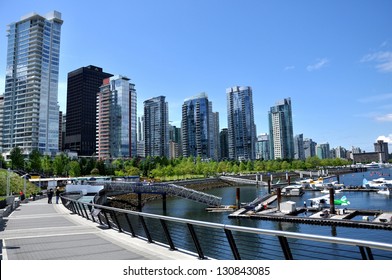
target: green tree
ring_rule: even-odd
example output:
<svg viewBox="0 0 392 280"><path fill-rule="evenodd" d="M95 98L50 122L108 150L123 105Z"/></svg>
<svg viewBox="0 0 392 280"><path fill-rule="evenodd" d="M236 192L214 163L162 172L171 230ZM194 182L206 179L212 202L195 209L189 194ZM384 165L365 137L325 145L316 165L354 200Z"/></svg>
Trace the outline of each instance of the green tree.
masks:
<svg viewBox="0 0 392 280"><path fill-rule="evenodd" d="M40 172L42 168L42 166L41 153L36 149L35 149L30 153L29 158L29 163L31 171L36 172Z"/></svg>
<svg viewBox="0 0 392 280"><path fill-rule="evenodd" d="M98 160L96 163L95 169L96 167L98 170L98 174L93 174L96 175L106 175L107 173L105 163L103 160Z"/></svg>
<svg viewBox="0 0 392 280"><path fill-rule="evenodd" d="M91 176L92 175L99 175L100 173L99 174L99 169L95 167L90 171Z"/></svg>
<svg viewBox="0 0 392 280"><path fill-rule="evenodd" d="M78 161L72 160L74 161L69 162L69 176L74 177L79 177L81 174L81 169L80 165Z"/></svg>
<svg viewBox="0 0 392 280"><path fill-rule="evenodd" d="M69 158L63 153L61 154L56 156L53 161L53 170L54 174L58 176L63 176L68 174L69 168L68 164L69 162Z"/></svg>
<svg viewBox="0 0 392 280"><path fill-rule="evenodd" d="M11 150L10 154L11 164L11 169L23 169L25 164L24 159L22 152L22 151L19 147L15 147Z"/></svg>
<svg viewBox="0 0 392 280"><path fill-rule="evenodd" d="M7 164L2 154L0 154L0 169L3 169L1 168L5 169L7 168Z"/></svg>
<svg viewBox="0 0 392 280"><path fill-rule="evenodd" d="M139 168L132 166L128 166L125 171L125 174L129 176L131 176L140 175L140 171Z"/></svg>
<svg viewBox="0 0 392 280"><path fill-rule="evenodd" d="M50 157L51 156L46 155L42 158L41 157L41 162L42 172L43 170L44 174L49 175L53 173L53 170L52 161Z"/></svg>
<svg viewBox="0 0 392 280"><path fill-rule="evenodd" d="M305 163L306 169L314 169L320 166L321 164L321 160L316 156L312 156L314 157L310 157L305 160Z"/></svg>

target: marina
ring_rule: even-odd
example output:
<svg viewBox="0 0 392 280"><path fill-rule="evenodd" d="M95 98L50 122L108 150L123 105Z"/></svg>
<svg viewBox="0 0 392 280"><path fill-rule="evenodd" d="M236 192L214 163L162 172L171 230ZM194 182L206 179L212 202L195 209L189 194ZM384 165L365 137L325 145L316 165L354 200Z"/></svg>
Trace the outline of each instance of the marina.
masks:
<svg viewBox="0 0 392 280"><path fill-rule="evenodd" d="M266 196L268 192L268 187L264 185L247 184L210 189L204 192L222 197L222 207L218 209L214 207L207 208L203 205L174 198L167 198L167 210L163 211L160 201L150 201L143 208L143 212L166 215L175 217L195 219L203 221L274 230L286 230L299 233L350 238L357 238L362 240L379 241L390 243L391 226L388 221L392 211L392 201L390 196L378 194L376 190L361 188L364 177L370 180L382 177L390 179L391 168L384 168L363 172L340 174L340 183L345 186L334 198L339 199L345 195L351 204L344 206L336 206L337 214L333 217L321 217L322 213L310 207L310 200L327 194L320 192L324 189L314 190L305 190L302 196L281 197L281 202L294 201L298 210L297 215L281 215L273 214L276 208L276 200L265 209L252 217L243 214L252 210L241 207L236 210L237 200L237 188L240 188L240 202L242 206ZM307 204L307 211L302 210L305 200ZM233 218L233 215L245 215L240 218ZM345 216L338 213L345 208ZM330 177L330 181L336 181L336 177ZM245 209L235 213L242 208Z"/></svg>

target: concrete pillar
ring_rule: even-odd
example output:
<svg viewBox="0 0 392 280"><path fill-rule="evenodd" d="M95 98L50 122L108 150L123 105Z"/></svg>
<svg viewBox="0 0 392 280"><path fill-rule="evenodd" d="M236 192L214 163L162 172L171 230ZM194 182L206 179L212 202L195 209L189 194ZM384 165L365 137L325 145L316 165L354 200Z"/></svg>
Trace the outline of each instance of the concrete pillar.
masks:
<svg viewBox="0 0 392 280"><path fill-rule="evenodd" d="M268 194L272 193L271 192L271 181L269 178L268 183Z"/></svg>
<svg viewBox="0 0 392 280"><path fill-rule="evenodd" d="M334 198L334 189L332 188L329 189L330 201L330 212L331 214L335 214Z"/></svg>
<svg viewBox="0 0 392 280"><path fill-rule="evenodd" d="M277 210L280 211L281 195L281 187L277 187L277 206L278 204Z"/></svg>
<svg viewBox="0 0 392 280"><path fill-rule="evenodd" d="M240 209L240 188L236 188L236 203L237 209Z"/></svg>

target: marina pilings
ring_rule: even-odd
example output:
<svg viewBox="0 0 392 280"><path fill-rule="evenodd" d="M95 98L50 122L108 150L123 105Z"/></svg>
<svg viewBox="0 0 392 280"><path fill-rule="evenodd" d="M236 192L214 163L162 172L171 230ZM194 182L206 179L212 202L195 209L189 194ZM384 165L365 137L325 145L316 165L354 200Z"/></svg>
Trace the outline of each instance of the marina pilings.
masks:
<svg viewBox="0 0 392 280"><path fill-rule="evenodd" d="M330 201L330 212L331 214L335 214L334 198L334 189L332 188L329 189Z"/></svg>

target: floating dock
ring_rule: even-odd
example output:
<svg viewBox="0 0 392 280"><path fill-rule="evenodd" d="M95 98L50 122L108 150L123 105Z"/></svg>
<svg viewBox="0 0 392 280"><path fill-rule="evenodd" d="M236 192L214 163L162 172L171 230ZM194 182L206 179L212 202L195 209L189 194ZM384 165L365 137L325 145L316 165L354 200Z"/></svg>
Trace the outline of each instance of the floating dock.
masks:
<svg viewBox="0 0 392 280"><path fill-rule="evenodd" d="M309 209L301 207L302 208L296 208L295 212L288 214L283 213L276 208L271 208L256 212L253 210L248 210L244 208L240 209L229 215L229 218L239 218L256 219L287 222L321 225L330 225L351 227L364 228L377 229L392 230L392 212L388 212L376 210L362 210L348 209L343 212L345 213L337 214L330 214L328 209L318 211L315 209ZM358 220L355 218L361 218Z"/></svg>

